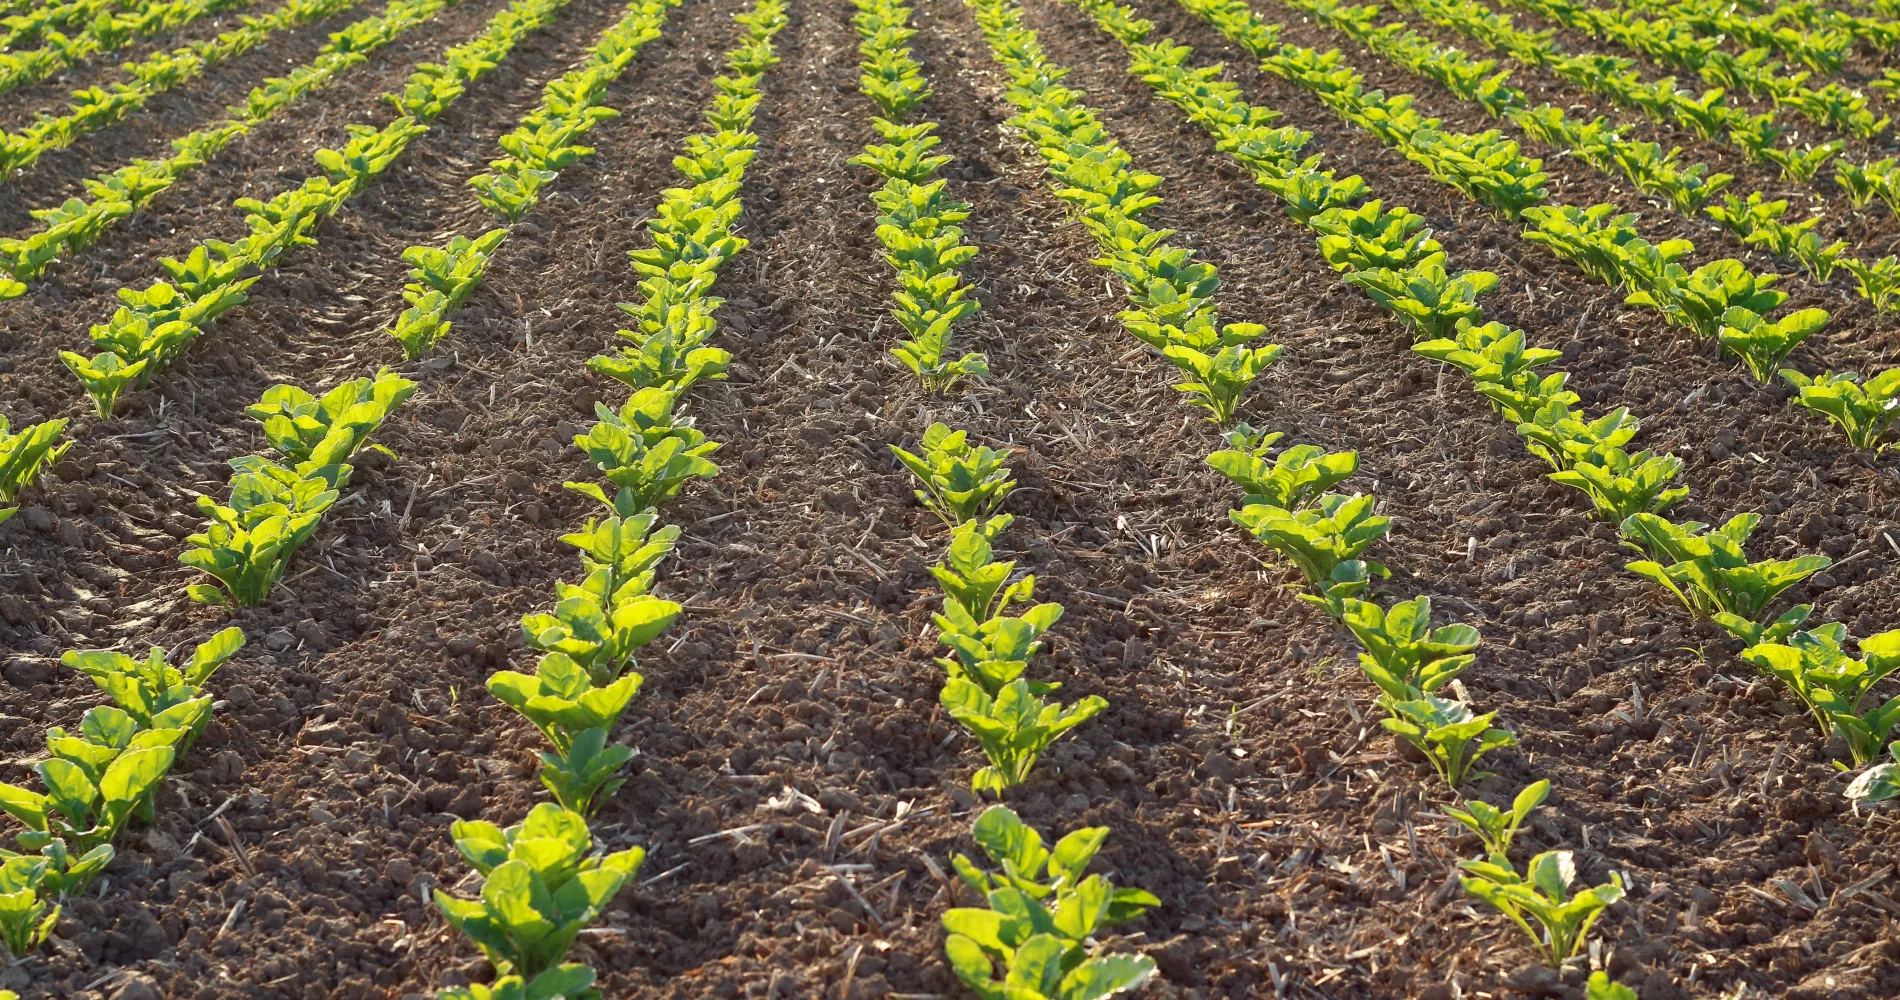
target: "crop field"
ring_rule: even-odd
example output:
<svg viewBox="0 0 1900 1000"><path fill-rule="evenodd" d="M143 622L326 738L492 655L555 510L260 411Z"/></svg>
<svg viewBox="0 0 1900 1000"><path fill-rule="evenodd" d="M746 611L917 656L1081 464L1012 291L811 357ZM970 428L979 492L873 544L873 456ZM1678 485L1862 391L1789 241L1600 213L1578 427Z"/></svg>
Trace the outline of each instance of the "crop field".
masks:
<svg viewBox="0 0 1900 1000"><path fill-rule="evenodd" d="M574 1000L1476 998L1872 1000L1900 996L1900 140L1900 0L735 0L0 0L0 1000Z"/></svg>

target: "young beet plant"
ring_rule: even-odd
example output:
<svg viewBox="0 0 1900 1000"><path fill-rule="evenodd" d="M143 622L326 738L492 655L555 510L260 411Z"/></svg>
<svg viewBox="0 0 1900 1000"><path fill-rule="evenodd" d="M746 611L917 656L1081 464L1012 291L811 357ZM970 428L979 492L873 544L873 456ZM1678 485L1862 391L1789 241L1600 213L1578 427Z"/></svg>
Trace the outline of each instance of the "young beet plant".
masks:
<svg viewBox="0 0 1900 1000"><path fill-rule="evenodd" d="M1274 447L1284 434L1260 431L1243 422L1222 436L1230 447L1208 455L1207 464L1246 492L1241 506L1263 505L1294 512L1309 507L1334 486L1357 473L1358 452L1327 453L1314 445L1297 445L1274 452Z"/></svg>
<svg viewBox="0 0 1900 1000"><path fill-rule="evenodd" d="M433 898L447 921L473 941L495 968L497 980L482 993L469 989L444 991L443 1000L564 997L595 1000L600 994L590 988L594 973L585 966L562 963L580 932L593 922L638 871L646 853L637 847L607 855L593 854L593 839L583 816L546 802L533 808L521 824L505 829L480 821L457 821L450 832L464 858L485 879L478 900L464 900L437 888Z"/></svg>
<svg viewBox="0 0 1900 1000"><path fill-rule="evenodd" d="M1107 707L1106 700L1093 695L1066 707L1043 697L1060 686L1023 677L1029 661L1042 647L1040 637L1061 618L1062 606L1050 603L1032 605L1016 616L1008 613L1013 603L1033 601L1034 579L1031 575L1011 583L1015 563L995 561L991 540L1012 522L1010 514L991 515L1013 484L1002 452L969 444L966 434L936 423L926 432L923 458L893 447L904 464L927 486L917 497L954 529L944 562L932 568L945 593L942 612L933 618L951 655L937 660L948 676L939 703L980 742L991 764L974 775L972 789L998 792L1023 782L1044 748Z"/></svg>
<svg viewBox="0 0 1900 1000"><path fill-rule="evenodd" d="M892 452L926 487L915 491L916 498L953 530L975 522L985 535L992 538L1010 522L1007 516L990 517L1015 485L1005 462L1009 452L969 443L966 431L954 431L941 422L932 424L923 435L921 456L892 445Z"/></svg>
<svg viewBox="0 0 1900 1000"><path fill-rule="evenodd" d="M671 525L654 531L656 517L651 511L626 518L608 517L562 539L580 550L586 575L581 585L558 583L554 612L529 614L522 619L525 644L544 653L533 675L500 670L486 684L491 693L533 722L553 748L540 754L542 783L563 807L584 816L624 781L617 773L634 757L632 748L608 743L612 730L641 687L643 676L633 671L634 654L671 626L681 612L681 605L649 594L659 563L672 551L680 529Z"/></svg>
<svg viewBox="0 0 1900 1000"><path fill-rule="evenodd" d="M1772 622L1764 621L1766 610L1779 594L1832 563L1827 556L1811 555L1783 560L1749 561L1742 547L1761 522L1761 515L1747 512L1714 529L1700 522L1675 523L1655 514L1636 514L1620 525L1626 545L1652 557L1628 563L1627 569L1664 587L1694 613L1706 615L1732 635L1750 644L1780 641L1805 621L1812 607L1800 604Z"/></svg>
<svg viewBox="0 0 1900 1000"><path fill-rule="evenodd" d="M1549 851L1535 855L1521 875L1509 856L1513 838L1529 815L1548 798L1552 786L1543 779L1519 791L1507 810L1476 799L1466 799L1463 808L1449 807L1446 814L1476 834L1486 850L1484 859L1459 861L1461 885L1468 894L1498 909L1526 932L1546 963L1556 968L1582 950L1590 928L1606 909L1621 898L1624 887L1621 877L1613 872L1609 884L1577 890L1574 858L1568 851Z"/></svg>
<svg viewBox="0 0 1900 1000"><path fill-rule="evenodd" d="M1390 519L1375 513L1376 499L1369 496L1328 493L1317 498L1312 507L1291 511L1268 504L1253 504L1230 512L1230 518L1253 533L1256 539L1294 564L1315 593L1301 596L1339 618L1344 612L1344 601L1363 590L1372 578L1389 576L1389 569L1378 563L1360 557L1390 530Z"/></svg>
<svg viewBox="0 0 1900 1000"><path fill-rule="evenodd" d="M961 853L950 859L964 882L986 900L989 908L953 908L942 916L951 971L983 1000L1093 1000L1137 988L1154 976L1155 963L1147 956L1102 953L1091 941L1101 930L1135 919L1161 901L1141 889L1118 888L1101 875L1082 875L1109 834L1107 828L1088 828L1072 832L1047 849L1040 835L1004 806L991 806L975 822L974 837L1000 872L988 872Z"/></svg>
<svg viewBox="0 0 1900 1000"><path fill-rule="evenodd" d="M64 418L27 426L15 434L4 417L0 417L0 524L9 519L18 511L17 501L22 490L36 482L44 469L57 462L72 443L58 443L68 424Z"/></svg>
<svg viewBox="0 0 1900 1000"><path fill-rule="evenodd" d="M1793 369L1781 369L1780 375L1799 391L1796 404L1822 414L1842 430L1852 446L1879 454L1892 444L1882 440L1900 415L1900 369L1889 369L1863 382L1857 372L1827 373L1810 378Z"/></svg>
<svg viewBox="0 0 1900 1000"><path fill-rule="evenodd" d="M649 510L677 495L690 479L716 477L720 468L706 457L721 446L693 427L693 420L675 412L683 387L638 389L618 412L596 402L597 424L573 439L614 488L612 496L596 483L565 483L566 488L598 500L624 519Z"/></svg>
<svg viewBox="0 0 1900 1000"><path fill-rule="evenodd" d="M1833 622L1810 631L1793 633L1782 640L1753 645L1742 653L1742 659L1783 682L1809 709L1824 732L1842 738L1856 768L1871 763L1893 735L1900 718L1900 695L1866 708L1867 697L1877 683L1900 668L1900 629L1859 640L1860 660L1851 656L1842 648L1847 636L1845 626Z"/></svg>
<svg viewBox="0 0 1900 1000"><path fill-rule="evenodd" d="M234 460L228 505L200 496L197 507L210 520L203 532L186 538L188 548L179 562L213 576L218 585L188 585L187 594L200 603L253 606L263 602L297 550L313 535L324 513L335 503L354 470L348 462L390 413L413 394L416 384L386 371L345 383L319 398L291 385L275 385L247 412L261 422L267 440L285 463L254 455Z"/></svg>
<svg viewBox="0 0 1900 1000"><path fill-rule="evenodd" d="M1582 949L1592 926L1607 908L1622 898L1624 888L1621 876L1613 872L1609 883L1579 890L1574 886L1577 876L1574 858L1569 851L1548 851L1533 857L1522 875L1511 864L1490 860L1467 860L1457 863L1464 873L1459 880L1466 892L1498 909L1526 932L1547 964L1558 967Z"/></svg>
<svg viewBox="0 0 1900 1000"><path fill-rule="evenodd" d="M404 286L404 298L409 306L398 317L388 333L402 345L406 358L415 360L446 337L452 328L448 317L458 310L481 282L490 259L507 234L507 229L497 228L472 241L460 235L453 236L441 249L424 246L410 247L403 252L403 260L412 265L409 274L412 281Z"/></svg>
<svg viewBox="0 0 1900 1000"><path fill-rule="evenodd" d="M15 838L23 854L0 850L0 859L12 877L53 895L72 895L84 890L114 857L113 841L133 818L149 824L154 817L153 797L158 784L205 726L212 710L212 698L203 691L203 683L243 646L242 632L234 628L222 631L195 649L184 668L170 667L162 650L153 649L143 662L111 651L70 651L62 659L66 665L89 675L114 703L87 710L76 734L56 726L47 732L48 757L35 767L47 790L44 794L9 784L0 784L0 808L27 827ZM21 922L40 909L24 887L0 899L0 925L17 957L45 939L37 924L29 932Z"/></svg>

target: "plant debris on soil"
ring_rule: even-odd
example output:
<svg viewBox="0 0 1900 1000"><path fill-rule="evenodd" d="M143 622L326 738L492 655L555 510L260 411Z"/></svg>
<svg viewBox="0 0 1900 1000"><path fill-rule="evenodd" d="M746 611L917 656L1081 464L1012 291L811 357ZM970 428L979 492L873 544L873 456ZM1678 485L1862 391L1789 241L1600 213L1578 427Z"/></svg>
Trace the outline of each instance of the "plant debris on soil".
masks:
<svg viewBox="0 0 1900 1000"><path fill-rule="evenodd" d="M1100 694L1110 708L1052 749L1007 803L1046 835L1109 826L1096 869L1163 902L1105 941L1158 961L1147 998L1581 996L1580 975L1544 970L1518 929L1459 890L1455 866L1476 844L1442 815L1451 795L1381 729L1348 634L1294 593L1298 577L1227 519L1234 491L1202 462L1218 436L1114 319L1126 305L1008 118L1004 79L962 3L921 0L913 20L952 195L969 203L977 313L958 338L989 357L992 376L935 399L887 355L896 333L870 196L880 179L846 161L874 139L848 3L792 1L761 106L740 231L752 244L718 280L729 379L700 386L690 409L724 472L666 508L684 533L659 585L686 613L640 660L645 682L617 737L640 753L592 825L599 845L650 852L640 875L574 949L609 998L863 998L967 995L943 961L942 911L974 901L942 859L969 850L977 746L937 705L934 562L944 533L890 453L940 419L1012 454L1014 523L998 544L1065 611L1042 667L1068 698ZM491 224L462 184L619 11L619 4L579 0L473 88L409 153L109 424L57 361L110 313L114 291L154 280L157 259L242 228L230 202L293 185L409 72L502 8L501 0L464 0L181 183L0 313L0 408L14 423L67 415L77 444L0 533L0 781L27 783L48 726L70 726L103 696L57 659L66 648L175 648L237 623L252 641L216 679L216 721L163 787L155 827L128 832L105 878L64 909L53 945L0 973L0 987L38 998L419 998L493 973L435 911L430 890L470 884L448 832L457 817L514 823L538 800L537 731L483 689L493 670L530 663L519 624L577 564L559 538L591 513L562 483L590 472L570 439L622 388L583 367L611 341L638 283L626 260L709 99L739 0L688 0L609 93L615 118L503 245L439 355L412 369L422 391L378 436L398 457L371 456L269 603L234 615L188 602L177 556L233 459L263 443L244 407L276 381L324 387L400 358L384 330L401 307L402 249ZM1265 325L1288 352L1246 400L1245 420L1362 457L1358 479L1396 523L1382 553L1398 593L1425 593L1485 637L1463 683L1524 738L1488 759L1493 802L1541 776L1556 788L1520 838L1530 850L1573 849L1586 885L1621 872L1631 891L1600 921L1588 960L1652 1000L1724 995L1824 1000L1900 997L1900 827L1889 813L1854 811L1805 710L1735 659L1736 645L1624 570L1628 555L1474 394L1453 391L1395 322L1339 280L1277 203L1126 69L1126 52L1071 5L1025 0L1028 22L1138 166L1167 178L1146 220L1221 269L1224 315ZM1900 457L1864 458L1817 419L1543 252L1166 1L1133 7L1303 130L1333 166L1425 216L1453 259L1502 277L1486 309L1558 349L1586 406L1639 412L1647 446L1683 457L1697 495L1677 519L1762 512L1760 538L1836 559L1792 595L1861 635L1900 625ZM15 231L99 170L163 148L370 8L271 41L0 189L0 214ZM1266 0L1255 7L1301 45L1343 48L1374 86L1420 94L1420 111L1474 131L1490 119ZM1884 368L1896 353L1893 316L1790 280L1837 315L1822 350L1837 368ZM1574 205L1633 196L1574 162L1552 160L1553 193ZM1644 223L1742 257L1753 250L1658 210ZM1853 235L1868 248L1894 243L1896 220L1866 211ZM57 102L28 88L8 121ZM1585 100L1546 79L1540 98Z"/></svg>

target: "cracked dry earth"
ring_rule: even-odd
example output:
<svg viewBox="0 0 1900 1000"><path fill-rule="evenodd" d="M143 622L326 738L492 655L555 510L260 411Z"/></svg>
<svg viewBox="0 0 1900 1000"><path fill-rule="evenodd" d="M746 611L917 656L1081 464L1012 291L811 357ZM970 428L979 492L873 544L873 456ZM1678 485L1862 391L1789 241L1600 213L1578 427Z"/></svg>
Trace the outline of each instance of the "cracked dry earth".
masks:
<svg viewBox="0 0 1900 1000"><path fill-rule="evenodd" d="M1393 752L1344 632L1293 594L1294 574L1227 520L1232 489L1200 461L1219 441L1113 318L1125 306L1008 119L1002 78L964 5L925 0L914 17L952 194L970 203L977 315L958 336L991 359L992 377L936 399L890 359L889 276L874 239L873 175L846 163L872 136L848 2L793 0L762 101L740 232L752 245L719 278L721 343L735 354L730 379L700 388L690 408L724 471L666 508L684 535L660 587L686 614L641 660L646 682L619 735L641 753L594 826L607 847L646 846L646 867L577 948L611 999L963 996L942 960L941 911L969 900L937 875L948 852L968 851L976 746L938 707L930 574L943 534L888 451L942 419L1013 453L1007 552L1065 612L1041 669L1071 697L1102 695L1111 707L1053 750L1008 803L1046 834L1092 824L1113 829L1097 867L1163 903L1104 942L1157 959L1148 998L1581 996L1580 975L1540 972L1517 929L1464 899L1452 865L1474 851L1439 812L1451 799L1428 769ZM370 457L272 601L234 616L252 642L217 678L217 719L162 791L156 827L127 834L106 879L66 907L54 946L0 973L25 998L356 998L421 996L492 972L425 902L432 887L472 885L447 833L457 816L514 821L539 799L536 732L482 689L494 669L527 664L518 624L575 565L560 537L590 513L561 483L590 472L569 441L619 387L585 372L636 291L627 263L734 38L737 0L687 0L611 91L595 148L509 236L438 358L404 369L422 390L378 436L398 458ZM1027 0L1027 21L1141 167L1168 178L1147 218L1220 268L1225 315L1264 323L1288 352L1246 402L1245 420L1363 456L1353 487L1384 498L1392 595L1428 594L1486 639L1465 686L1524 735L1479 791L1496 802L1541 776L1557 790L1523 836L1532 849L1573 849L1587 883L1623 872L1632 890L1602 921L1589 959L1652 999L1700 997L1880 998L1900 995L1893 817L1849 811L1806 714L1736 661L1733 646L1626 573L1614 533L1553 484L1485 405L1408 351L1409 336L1336 277L1278 205L1126 69L1125 52L1072 6ZM403 248L490 224L461 185L619 10L578 0L467 95L409 154L108 425L57 363L160 258L234 226L230 200L292 184L351 121L382 120L380 94L502 6L467 0L320 96L321 113L263 128L20 300L0 306L0 407L14 421L71 416L76 446L0 532L0 781L27 782L47 726L70 725L101 695L57 660L65 648L196 643L228 619L184 600L178 554L230 460L262 444L243 406L276 381L325 386L400 359L383 331L400 306ZM1144 0L1135 9L1315 137L1312 148L1428 218L1454 258L1504 278L1486 309L1559 349L1584 404L1643 413L1650 445L1685 458L1696 520L1762 510L1764 539L1838 560L1798 596L1861 635L1896 626L1900 457L1866 462L1803 413L1553 260L1286 81L1248 69L1244 53L1167 1ZM145 155L321 42L315 30L278 40L182 89L148 121L72 150L0 197L12 222L122 156ZM1284 7L1258 4L1300 44L1344 47L1377 85L1420 93L1421 109L1463 129L1489 122ZM1844 317L1823 350L1865 366L1892 362L1894 323L1826 286L1789 284ZM1576 204L1607 197L1602 179L1565 164L1554 189ZM1857 235L1892 242L1893 220L1866 216Z"/></svg>

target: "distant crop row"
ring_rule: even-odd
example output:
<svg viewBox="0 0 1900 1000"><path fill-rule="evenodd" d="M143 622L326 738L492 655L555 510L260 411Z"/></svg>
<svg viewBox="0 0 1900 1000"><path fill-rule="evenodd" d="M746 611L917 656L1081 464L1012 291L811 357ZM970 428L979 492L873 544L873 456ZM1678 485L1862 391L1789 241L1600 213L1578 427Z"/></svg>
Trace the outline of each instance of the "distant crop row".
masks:
<svg viewBox="0 0 1900 1000"><path fill-rule="evenodd" d="M21 130L0 136L0 181L6 180L13 172L30 168L46 153L72 145L84 135L131 116L154 97L260 45L278 31L309 25L356 6L362 0L293 0L264 18L247 19L241 27L221 34L213 40L191 44L169 52L159 52L125 68L134 81L78 90L70 110L62 116L43 115ZM0 53L0 62L13 57Z"/></svg>
<svg viewBox="0 0 1900 1000"><path fill-rule="evenodd" d="M1768 46L1757 46L1735 56L1721 48L1722 36L1710 34L1664 15L1646 20L1624 11L1611 11L1562 0L1504 0L1511 5L1535 13L1586 34L1611 41L1673 67L1696 73L1707 83L1772 101L1822 126L1839 129L1864 138L1875 137L1888 129L1891 119L1874 115L1865 96L1833 81L1815 89L1806 85L1810 72L1787 72L1784 64L1772 58Z"/></svg>
<svg viewBox="0 0 1900 1000"><path fill-rule="evenodd" d="M71 256L97 242L111 226L151 204L157 196L194 171L206 165L233 142L304 95L328 85L345 72L368 62L370 56L408 31L429 21L453 0L392 0L382 14L360 20L335 33L314 59L251 90L243 106L231 108L232 117L172 141L173 156L160 160L136 159L127 165L85 182L91 200L73 197L56 207L34 210L31 214L41 228L25 237L0 240L0 300L18 298L58 259ZM70 145L80 135L115 119L125 109L113 110L133 97L123 96L107 99L87 99L83 107L64 117L44 119L0 143L0 152L12 170L30 165L46 150ZM413 85L426 88L428 82L420 77Z"/></svg>
<svg viewBox="0 0 1900 1000"><path fill-rule="evenodd" d="M161 0L139 4L121 13L113 12L120 0L77 0L67 4L51 3L3 20L6 30L0 37L0 94L40 80L93 55L113 52L138 38L183 27L203 17L246 5L256 0ZM9 51L14 45L34 37L43 43L39 48L20 52ZM83 24L70 38L52 28L71 24Z"/></svg>
<svg viewBox="0 0 1900 1000"><path fill-rule="evenodd" d="M1588 493L1600 515L1619 521L1633 545L1651 557L1630 564L1748 643L1751 662L1785 641L1799 647L1846 637L1838 625L1798 632L1811 610L1804 605L1770 621L1766 614L1774 597L1828 562L1823 556L1750 562L1740 547L1760 518L1743 514L1715 532L1695 524L1676 525L1650 511L1685 497L1687 490L1667 486L1682 467L1673 457L1621 451L1637 430L1626 410L1593 421L1570 410L1577 397L1563 389L1564 376L1534 373L1556 353L1526 348L1522 333L1482 322L1475 299L1496 282L1488 274L1443 275L1442 254L1409 213L1370 202L1360 211L1347 211L1364 193L1363 181L1319 172L1317 158L1298 159L1302 134L1267 127L1273 113L1245 105L1234 86L1216 80L1217 68L1188 70L1185 46L1142 43L1150 27L1107 0L1080 0L1102 27L1131 47L1131 69L1214 134L1220 146L1250 168L1262 185L1283 195L1294 218L1318 229L1322 254L1418 332L1421 352L1459 364L1475 377L1488 398L1558 470L1552 478ZM1414 692L1403 684L1437 687L1460 669L1477 638L1429 628L1429 604L1381 610L1352 596L1383 572L1358 556L1387 529L1368 500L1312 496L1351 472L1348 459L1302 447L1271 455L1272 439L1242 437L1216 466L1255 496L1278 501L1238 511L1235 517L1300 568L1315 592L1310 598L1341 617L1368 651L1361 661L1382 692L1388 728L1421 748L1451 783L1461 781L1475 756L1509 739L1508 732L1487 728L1490 719L1419 718L1401 698ZM1502 871L1468 864L1467 888L1521 920L1557 961L1614 893L1583 906L1584 893L1542 900L1500 890ZM1896 633L1862 640L1865 667L1824 725L1831 732L1849 734L1855 764L1868 763L1862 747L1877 749L1886 740L1900 701L1870 708L1861 703ZM1184 0L1184 4L1265 59L1302 59L1239 2ZM1818 687L1823 655L1802 667L1808 689ZM1532 892L1539 866L1557 862L1540 857L1516 884ZM1390 291L1407 286L1452 292L1398 296ZM1289 499L1315 505L1303 516L1278 505ZM1387 267L1395 255L1413 258L1402 273Z"/></svg>
<svg viewBox="0 0 1900 1000"><path fill-rule="evenodd" d="M957 225L967 218L971 207L946 195L944 181L933 174L949 158L928 152L940 143L934 122L905 120L931 93L906 43L916 32L908 26L909 9L892 0L853 0L859 12L852 20L860 35L863 60L860 87L885 116L872 120L883 142L869 146L850 162L873 170L886 179L882 188L871 196L880 213L876 234L897 277L892 314L907 336L891 352L933 392L945 391L961 378L988 374L987 360L979 352L953 357L951 345L954 326L978 310L960 271L978 253Z"/></svg>
<svg viewBox="0 0 1900 1000"><path fill-rule="evenodd" d="M1853 765L1868 765L1900 726L1900 697L1877 705L1866 702L1874 682L1900 666L1893 654L1900 630L1860 639L1861 661L1842 653L1846 630L1835 623L1805 630L1813 607L1800 604L1776 616L1770 612L1777 597L1831 562L1824 555L1750 561L1743 547L1762 519L1755 513L1738 514L1717 529L1697 522L1673 523L1660 513L1688 496L1686 488L1671 485L1683 467L1673 456L1624 452L1639 427L1625 409L1593 418L1571 410L1578 397L1565 387L1565 373L1541 374L1535 369L1557 358L1557 352L1529 347L1522 332L1482 322L1475 298L1496 281L1483 271L1458 276L1465 290L1454 296L1414 296L1419 305L1400 313L1423 340L1414 350L1464 369L1502 417L1516 425L1529 450L1553 466L1552 479L1587 493L1599 517L1618 523L1628 545L1646 557L1630 563L1629 570L1656 582L1693 613L1704 616L1749 646L1742 657L1759 666L1768 659L1803 700L1817 705L1815 690L1826 688L1837 696L1816 712L1824 732L1844 738ZM1241 0L1180 0L1278 72L1313 56L1278 43L1276 31L1260 22ZM1849 793L1864 799L1893 796L1896 770L1884 766L1868 773ZM1222 144L1256 171L1267 186L1275 169L1253 159L1250 148L1229 135ZM1404 284L1440 288L1442 269L1428 269ZM1770 652L1771 646L1796 650L1799 655Z"/></svg>
<svg viewBox="0 0 1900 1000"><path fill-rule="evenodd" d="M62 351L62 360L87 389L101 418L109 418L121 393L128 387L143 387L221 314L246 302L249 287L293 248L316 244L315 227L382 173L476 80L486 75L529 34L549 24L568 0L515 0L475 40L449 49L442 64L424 64L410 76L402 92L390 96L400 116L380 128L352 124L348 142L340 149L319 150L314 157L321 173L265 201L242 197L233 204L244 215L251 234L236 242L205 240L183 260L161 259L167 278L142 289L120 289L121 306L106 323L91 327L91 338L99 353L90 357Z"/></svg>
<svg viewBox="0 0 1900 1000"><path fill-rule="evenodd" d="M1268 53L1262 67L1308 88L1340 114L1424 166L1432 176L1509 217L1531 222L1522 237L1566 258L1592 279L1628 290L1627 303L1647 307L1737 357L1762 382L1780 373L1801 391L1794 402L1816 410L1844 429L1855 446L1876 448L1883 429L1891 423L1900 376L1826 372L1815 378L1780 366L1791 351L1826 326L1827 312L1811 308L1770 316L1788 297L1771 286L1778 276L1757 274L1737 259L1716 260L1691 271L1678 262L1694 251L1694 243L1681 239L1652 243L1637 233L1635 216L1606 203L1583 208L1549 203L1541 161L1528 157L1496 130L1474 135L1447 132L1412 108L1412 97L1365 90L1363 76L1334 54L1287 46ZM1822 278L1840 256L1844 245L1821 246L1810 222L1792 227L1777 221L1785 202L1765 203L1755 194L1746 205L1731 197L1707 213L1796 259L1810 259ZM1600 125L1579 126L1567 121L1561 109L1545 106L1513 116L1526 130L1594 157L1643 177L1639 161L1658 169L1655 146L1603 137ZM1478 74L1459 71L1464 56L1416 40L1407 43L1393 29L1371 29L1362 8L1346 8L1331 0L1292 0L1293 4L1379 47L1393 46L1421 71L1441 80L1476 79ZM1419 308L1454 287L1435 277L1420 287L1391 286L1386 293ZM1688 186L1711 183L1702 170L1666 168L1667 176L1649 175L1676 195L1689 198ZM1884 261L1870 265L1863 292L1878 301L1888 297L1881 282L1900 281L1900 264ZM1511 94L1492 76L1486 84L1498 95Z"/></svg>
<svg viewBox="0 0 1900 1000"><path fill-rule="evenodd" d="M1463 699L1445 698L1479 642L1476 631L1464 626L1432 627L1429 598L1398 602L1389 608L1358 598L1386 569L1363 556L1391 527L1372 497L1327 492L1357 471L1357 455L1304 445L1274 450L1281 434L1260 432L1242 423L1226 436L1229 448L1209 456L1208 462L1248 493L1233 518L1298 568L1314 592L1308 597L1350 626L1369 651L1362 658L1369 676L1380 683L1386 728L1423 753L1454 789L1476 776L1476 761L1488 751L1516 742L1512 732L1494 726L1495 713L1475 714ZM1166 232L1148 230L1134 215L1158 202L1155 177L1138 173L1074 91L1056 82L1065 71L1047 62L1014 6L992 0L978 5L979 22L1000 62L1011 71L1010 99L1023 110L1011 123L1031 135L1044 157L1053 186L1112 255L1100 262L1118 271L1136 309L1122 315L1124 326L1142 340L1195 316L1202 325L1217 328L1212 299L1219 282L1214 268L1166 245ZM1310 171L1316 162L1296 157L1302 137L1267 125L1274 114L1239 102L1230 85L1213 85L1210 72L1185 70L1175 47L1141 45L1149 26L1107 0L1082 4L1104 29L1135 49L1134 70L1172 99L1188 93L1195 118L1211 129L1230 125L1221 147L1246 149ZM1573 890L1574 869L1564 851L1535 858L1524 877L1502 860L1494 870L1470 869L1466 886L1517 919L1541 921L1554 962L1575 952L1594 917L1620 895L1620 884ZM1168 270L1135 271L1131 264L1163 254ZM1291 182L1289 204L1326 211L1301 201L1302 185ZM1349 239L1332 247L1350 257ZM1192 281L1191 294L1182 294L1181 281ZM1190 305L1156 308L1162 302Z"/></svg>

